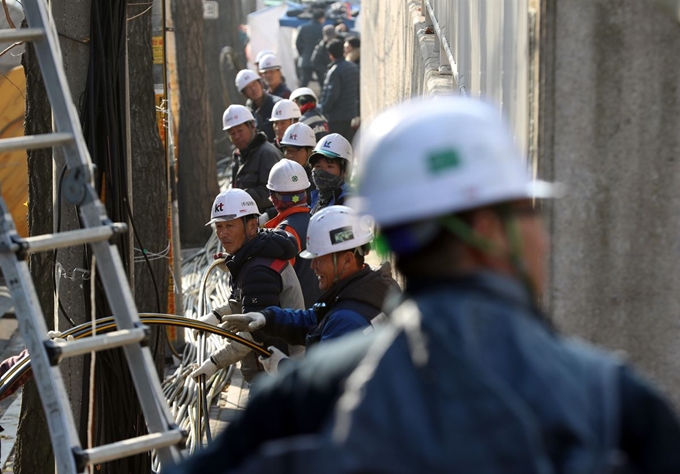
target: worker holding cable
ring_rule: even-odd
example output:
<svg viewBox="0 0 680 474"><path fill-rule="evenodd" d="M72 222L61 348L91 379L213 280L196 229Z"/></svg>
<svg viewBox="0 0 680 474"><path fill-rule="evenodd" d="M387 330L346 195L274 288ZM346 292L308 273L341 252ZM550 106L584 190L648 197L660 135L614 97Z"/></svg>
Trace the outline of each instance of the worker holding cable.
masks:
<svg viewBox="0 0 680 474"><path fill-rule="evenodd" d="M373 237L371 220L366 216L359 216L353 209L343 206L330 206L312 216L307 233L306 249L298 256L303 259L311 259L311 268L317 276L319 290L323 292L311 309L301 310L271 306L261 310L239 315L234 314L223 317L223 328L234 331L259 331L271 337L282 339L292 345L304 345L308 348L320 342L328 341L358 330L365 330L377 322L384 321L384 317L378 319L390 289L397 293L399 288L386 267L375 270L363 263ZM273 374L278 372L279 363L288 356L273 346L268 348L272 353L271 357L259 359L268 373Z"/></svg>
<svg viewBox="0 0 680 474"><path fill-rule="evenodd" d="M258 208L251 196L241 189L230 189L219 193L213 204L210 220L207 225L213 225L218 238L228 256L225 263L230 273L230 284L231 288L230 305L223 306L200 318L204 322L217 326L223 316L232 312L239 313L261 310L272 305L298 309L305 306L298 278L288 261L296 256L297 248L291 235L281 230L267 231L258 229ZM213 354L190 375L196 379L202 374L209 378L219 369L241 361L241 370L245 379L250 383L262 370L256 357L247 346L230 342ZM290 348L284 343L260 332L252 332L252 339L265 347L276 347L281 353L288 353ZM249 334L241 335L250 338Z"/></svg>
<svg viewBox="0 0 680 474"><path fill-rule="evenodd" d="M397 267L406 280L405 298L390 314L390 323L372 336L350 337L309 352L303 361L288 364L278 378L269 378L251 398L245 411L232 422L209 449L197 455L176 472L359 473L538 473L680 472L680 423L666 399L626 363L583 342L564 337L551 326L536 304L545 289L544 265L550 245L534 200L556 195L555 185L531 180L498 109L468 97L439 97L400 105L380 115L362 135L359 146L363 165L358 188L395 258Z"/></svg>
<svg viewBox="0 0 680 474"><path fill-rule="evenodd" d="M270 198L277 212L275 216L264 224L263 228L283 230L293 235L297 244L298 253L306 249L307 233L310 220L310 209L307 198L307 190L310 184L305 168L298 163L287 159L282 159L271 170L267 184L270 194ZM316 276L312 270L308 259L296 257L291 260L291 264L299 280L305 303L305 308L311 307L317 300L321 293Z"/></svg>

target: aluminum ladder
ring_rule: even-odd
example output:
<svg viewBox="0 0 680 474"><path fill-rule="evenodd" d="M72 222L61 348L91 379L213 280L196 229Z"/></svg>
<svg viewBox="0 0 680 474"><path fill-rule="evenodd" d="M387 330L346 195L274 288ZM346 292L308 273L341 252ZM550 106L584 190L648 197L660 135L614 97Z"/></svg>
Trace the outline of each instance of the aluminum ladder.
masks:
<svg viewBox="0 0 680 474"><path fill-rule="evenodd" d="M47 419L58 472L62 474L80 473L90 466L156 449L162 467L172 466L181 460L181 445L187 436L175 423L163 394L150 350L147 346L149 331L140 321L117 249L108 240L114 235L127 229L125 224L110 222L93 186L92 165L63 69L60 47L54 23L45 0L22 0L29 28L0 30L0 39L13 42L25 41L33 43L52 108L55 133L0 140L0 152L24 149L60 147L63 151L68 171L63 194L68 203L78 206L83 229L27 238L19 237L7 206L0 195L0 265L14 303L20 330L30 354L32 368ZM89 449L81 446L58 363L64 358L122 346L150 434ZM59 342L47 339L47 328L25 258L28 253L86 244L90 245L97 262L98 271L117 325L117 331L80 340Z"/></svg>

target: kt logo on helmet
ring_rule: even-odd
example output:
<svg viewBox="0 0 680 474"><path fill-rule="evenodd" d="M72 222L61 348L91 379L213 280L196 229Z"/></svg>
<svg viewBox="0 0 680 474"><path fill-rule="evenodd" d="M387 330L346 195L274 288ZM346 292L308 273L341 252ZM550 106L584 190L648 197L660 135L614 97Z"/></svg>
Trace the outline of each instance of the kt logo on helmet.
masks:
<svg viewBox="0 0 680 474"><path fill-rule="evenodd" d="M220 204L215 205L215 213L222 212L223 210L223 203L218 203Z"/></svg>
<svg viewBox="0 0 680 474"><path fill-rule="evenodd" d="M277 110L276 115L281 115L282 113L282 111L281 110Z"/></svg>
<svg viewBox="0 0 680 474"><path fill-rule="evenodd" d="M290 134L289 138L292 140L297 140L297 134Z"/></svg>

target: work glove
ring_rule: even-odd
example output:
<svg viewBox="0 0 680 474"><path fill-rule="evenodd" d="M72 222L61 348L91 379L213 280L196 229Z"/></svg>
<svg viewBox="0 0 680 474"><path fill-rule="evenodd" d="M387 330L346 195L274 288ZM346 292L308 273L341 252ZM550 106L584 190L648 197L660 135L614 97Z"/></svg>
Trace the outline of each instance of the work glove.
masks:
<svg viewBox="0 0 680 474"><path fill-rule="evenodd" d="M232 332L237 332L242 331L249 332L257 330L263 327L266 323L266 318L261 312L251 312L244 314L228 315L223 318L223 324L219 325L223 328Z"/></svg>
<svg viewBox="0 0 680 474"><path fill-rule="evenodd" d="M219 369L217 365L209 358L204 361L202 365L191 372L190 376L194 381L199 382L199 375L205 375L205 379L206 381Z"/></svg>
<svg viewBox="0 0 680 474"><path fill-rule="evenodd" d="M251 350L251 348L245 345L235 341L230 341L220 349L212 353L210 359L216 364L218 368L225 368L243 359ZM250 334L248 333L239 333L238 335L252 342L254 342Z"/></svg>
<svg viewBox="0 0 680 474"><path fill-rule="evenodd" d="M197 318L197 320L214 326L218 326L221 322L222 317L226 315L231 314L231 308L229 304L224 305L214 309L209 313ZM194 332L196 338L200 334L201 330L195 329Z"/></svg>
<svg viewBox="0 0 680 474"><path fill-rule="evenodd" d="M269 215L265 212L258 217L258 226L261 228L263 228L266 223L270 220Z"/></svg>
<svg viewBox="0 0 680 474"><path fill-rule="evenodd" d="M52 331L48 331L47 336L52 340L56 342L60 342L73 341L74 337L70 335L65 338L62 337L62 332L60 331L50 330Z"/></svg>
<svg viewBox="0 0 680 474"><path fill-rule="evenodd" d="M284 359L288 359L288 356L274 346L269 346L268 349L271 353L271 356L267 357L259 356L258 359L263 366L266 372L270 375L278 375L278 368L280 361Z"/></svg>

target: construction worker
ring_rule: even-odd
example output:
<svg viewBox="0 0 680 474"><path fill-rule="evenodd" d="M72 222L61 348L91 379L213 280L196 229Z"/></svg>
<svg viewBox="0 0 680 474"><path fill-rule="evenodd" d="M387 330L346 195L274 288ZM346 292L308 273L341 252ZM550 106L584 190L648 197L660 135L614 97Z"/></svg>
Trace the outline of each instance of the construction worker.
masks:
<svg viewBox="0 0 680 474"><path fill-rule="evenodd" d="M323 292L314 305L308 310L287 309L273 306L260 311L239 315L228 315L223 319L225 328L234 331L248 331L259 330L273 337L282 339L292 345L304 345L308 348L318 343L340 337L353 331L367 329L381 312L389 288L398 289L396 282L384 270L374 270L364 263L364 258L368 254L373 236L371 228L372 222L368 216L359 216L353 209L343 206L331 206L314 215L309 223L307 248L299 254L302 259L312 259L311 267L317 276L319 289ZM271 347L272 357L259 359L269 374L277 374L279 362L288 357L275 347Z"/></svg>
<svg viewBox="0 0 680 474"><path fill-rule="evenodd" d="M333 133L322 138L315 147L308 161L312 169L312 179L317 189L313 191L311 196L312 200L310 204L313 214L326 207L334 205L342 205L347 197L351 194L351 190L346 180L349 177L352 159L352 148L349 142L341 135L337 133Z"/></svg>
<svg viewBox="0 0 680 474"><path fill-rule="evenodd" d="M273 54L267 54L261 58L261 59L258 63L259 72L262 78L264 79L268 86L267 92L272 95L287 99L291 96L291 91L287 86L281 70L281 61Z"/></svg>
<svg viewBox="0 0 680 474"><path fill-rule="evenodd" d="M273 304L293 308L304 308L304 301L298 278L288 261L297 255L297 246L290 234L283 231L258 231L258 208L253 200L245 191L238 189L229 189L218 194L213 204L210 221L205 225L213 225L217 236L227 255L225 263L230 273L231 294L229 304L217 308L199 319L210 324L217 325L226 314L261 310ZM242 364L241 370L245 379L250 383L261 371L254 354L243 344L229 342L190 374L194 379L203 374L209 379L219 368L224 368L240 360ZM258 332L252 332L252 340L267 345L271 344L284 353L288 352L288 345ZM218 253L217 258L225 256Z"/></svg>
<svg viewBox="0 0 680 474"><path fill-rule="evenodd" d="M273 142L275 137L272 123L269 121L274 105L282 98L267 93L264 87L263 82L260 76L251 70L245 69L238 72L236 76L235 83L237 88L247 99L245 106L247 107L256 118L256 124L258 129L266 134L268 140Z"/></svg>
<svg viewBox="0 0 680 474"><path fill-rule="evenodd" d="M273 125L275 136L274 145L281 150L281 141L287 128L291 125L297 122L301 115L300 109L295 102L286 99L282 99L274 105L270 119Z"/></svg>
<svg viewBox="0 0 680 474"><path fill-rule="evenodd" d="M285 230L294 236L297 244L298 253L306 249L307 237L307 231L310 219L310 208L308 204L306 190L310 185L305 168L296 162L284 158L272 167L267 185L270 193L270 198L277 212L273 218L264 224L264 228ZM298 277L304 298L306 309L313 305L321 293L314 273L311 269L309 260L295 257L290 261Z"/></svg>
<svg viewBox="0 0 680 474"><path fill-rule="evenodd" d="M311 61L311 57L317 42L321 40L322 36L322 30L325 19L324 10L314 10L312 13L312 20L307 24L303 25L298 28L295 45L299 56L297 65L299 73L301 86L307 86L312 79L312 74L314 71L313 65ZM319 83L322 84L322 79L319 79Z"/></svg>
<svg viewBox="0 0 680 474"><path fill-rule="evenodd" d="M554 185L530 180L511 134L495 108L469 97L440 97L399 105L380 115L362 135L359 194L374 217L406 281L405 300L390 313L390 323L373 337L351 337L317 349L298 364L291 363L250 398L248 408L221 436L214 449L191 461L182 472L355 473L360 472L403 473L421 472L528 473L680 472L680 424L668 402L627 364L584 343L562 337L546 321L535 302L544 290L548 241L533 200L555 194ZM274 419L274 413L287 413L285 418Z"/></svg>
<svg viewBox="0 0 680 474"><path fill-rule="evenodd" d="M348 141L352 141L356 131L351 124L352 120L360 115L360 71L358 66L352 62L345 60L343 40L335 39L328 43L327 47L331 60L324 81L319 101L319 106L324 116L328 119L330 131L344 136Z"/></svg>
<svg viewBox="0 0 680 474"><path fill-rule="evenodd" d="M230 105L223 114L223 129L227 131L230 139L236 149L233 154L232 187L243 189L254 199L261 213L272 207L272 205L268 198L268 192L266 185L270 170L282 157L280 153L275 146L268 142L264 133L257 130L255 124L255 120L250 110L241 105Z"/></svg>
<svg viewBox="0 0 680 474"><path fill-rule="evenodd" d="M275 54L275 52L271 50L261 50L261 51L257 53L254 63L257 70L259 70L259 64L262 58L267 55L270 54Z"/></svg>
<svg viewBox="0 0 680 474"><path fill-rule="evenodd" d="M314 131L317 142L329 133L329 127L327 119L323 115L317 106L317 97L313 90L307 87L302 87L294 90L291 94L290 100L293 100L300 108L302 115L299 121L309 126Z"/></svg>
<svg viewBox="0 0 680 474"><path fill-rule="evenodd" d="M306 173L310 186L306 189L307 199L307 204L311 203L311 194L316 188L312 180L311 167L308 162L308 160L312 153L316 144L316 138L314 133L310 127L303 123L299 122L290 126L285 132L280 144L280 146L285 158L294 161L302 166Z"/></svg>

